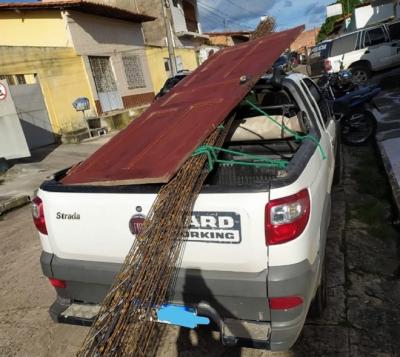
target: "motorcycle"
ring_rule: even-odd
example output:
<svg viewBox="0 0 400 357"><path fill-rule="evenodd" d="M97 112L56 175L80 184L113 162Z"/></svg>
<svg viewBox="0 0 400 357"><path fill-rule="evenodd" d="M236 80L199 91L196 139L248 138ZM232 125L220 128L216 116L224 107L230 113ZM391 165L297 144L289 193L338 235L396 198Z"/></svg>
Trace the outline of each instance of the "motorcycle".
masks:
<svg viewBox="0 0 400 357"><path fill-rule="evenodd" d="M351 72L347 71L341 71L337 73L329 73L322 76L317 83L321 89L324 96L331 104L334 113L340 122L341 126L342 139L346 144L353 145L361 145L368 141L374 133L376 124L375 118L367 107L370 102L381 90L377 85L362 86L353 82Z"/></svg>

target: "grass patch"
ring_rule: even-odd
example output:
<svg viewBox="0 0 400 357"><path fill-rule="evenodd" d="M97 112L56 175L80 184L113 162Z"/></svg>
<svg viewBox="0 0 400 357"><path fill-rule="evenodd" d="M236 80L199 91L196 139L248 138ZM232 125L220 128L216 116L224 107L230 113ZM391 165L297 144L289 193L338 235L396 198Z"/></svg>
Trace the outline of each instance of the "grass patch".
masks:
<svg viewBox="0 0 400 357"><path fill-rule="evenodd" d="M372 196L378 199L390 199L391 195L391 191L382 167L380 163L377 159L374 152L370 151L367 155L363 156L360 160L357 165L358 167L353 170L352 175L357 183L357 191L363 194L367 194Z"/></svg>

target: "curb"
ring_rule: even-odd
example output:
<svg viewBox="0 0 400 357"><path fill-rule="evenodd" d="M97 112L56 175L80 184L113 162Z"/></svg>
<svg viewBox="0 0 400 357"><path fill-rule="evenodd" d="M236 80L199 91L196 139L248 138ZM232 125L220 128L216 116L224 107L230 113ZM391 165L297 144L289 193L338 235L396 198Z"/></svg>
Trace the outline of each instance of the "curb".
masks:
<svg viewBox="0 0 400 357"><path fill-rule="evenodd" d="M385 149L380 141L377 141L377 143L381 156L384 167L388 177L392 192L393 198L397 207L398 213L400 213L400 184L394 174L391 162L387 154Z"/></svg>
<svg viewBox="0 0 400 357"><path fill-rule="evenodd" d="M7 212L12 210L23 206L30 202L30 197L27 195L21 194L13 197L5 201L0 203L0 216Z"/></svg>

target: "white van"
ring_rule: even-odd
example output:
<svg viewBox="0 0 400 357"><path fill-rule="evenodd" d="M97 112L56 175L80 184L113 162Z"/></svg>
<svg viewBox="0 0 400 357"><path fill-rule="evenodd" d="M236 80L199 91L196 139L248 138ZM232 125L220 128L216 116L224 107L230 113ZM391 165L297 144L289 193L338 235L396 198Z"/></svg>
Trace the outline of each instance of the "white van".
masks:
<svg viewBox="0 0 400 357"><path fill-rule="evenodd" d="M395 66L400 64L400 21L371 26L351 33L345 34L335 39L322 42L313 48L309 57L308 66L308 71L311 76L316 76L328 72L337 72L343 69L350 69L356 81L363 82L369 79L373 72Z"/></svg>

